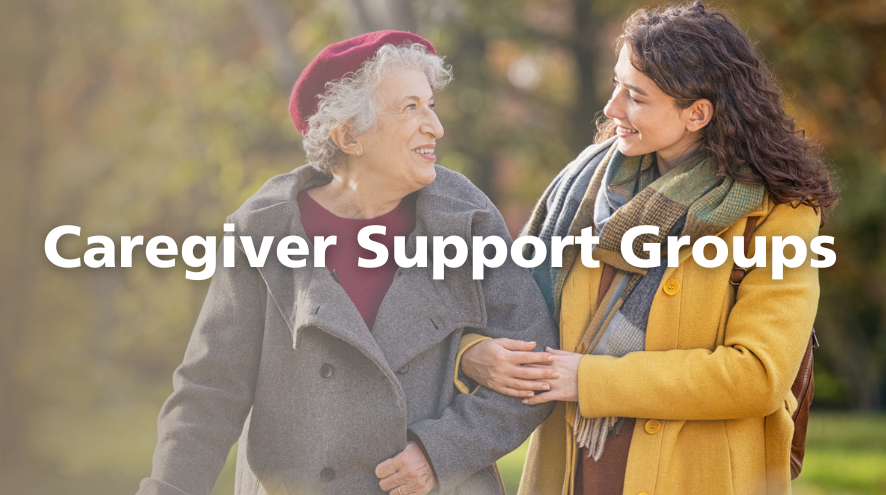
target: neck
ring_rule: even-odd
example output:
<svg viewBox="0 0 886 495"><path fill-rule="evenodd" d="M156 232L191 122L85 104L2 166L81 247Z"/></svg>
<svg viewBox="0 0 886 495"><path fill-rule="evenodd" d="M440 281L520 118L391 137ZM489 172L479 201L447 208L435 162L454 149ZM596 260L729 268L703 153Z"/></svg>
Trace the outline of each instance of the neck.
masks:
<svg viewBox="0 0 886 495"><path fill-rule="evenodd" d="M690 156L691 156L698 147L698 142L695 141L688 144L688 145L677 150L660 151L656 152L656 161L661 177L681 164Z"/></svg>
<svg viewBox="0 0 886 495"><path fill-rule="evenodd" d="M392 211L409 192L399 191L391 188L391 184L379 184L373 174L362 174L356 171L361 169L348 162L339 165L333 171L333 180L329 183L306 192L324 208L336 215L344 218L361 219L369 219L378 217Z"/></svg>

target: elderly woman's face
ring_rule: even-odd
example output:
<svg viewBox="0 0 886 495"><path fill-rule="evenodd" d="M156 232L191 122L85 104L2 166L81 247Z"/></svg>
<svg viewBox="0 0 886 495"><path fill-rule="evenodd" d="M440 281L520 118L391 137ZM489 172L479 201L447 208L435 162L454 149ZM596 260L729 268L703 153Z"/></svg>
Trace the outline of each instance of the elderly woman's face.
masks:
<svg viewBox="0 0 886 495"><path fill-rule="evenodd" d="M434 111L434 95L426 76L421 70L403 69L389 74L382 82L376 95L379 112L377 126L360 136L364 159L362 163L374 173L386 178L385 183L408 194L429 184L436 178L434 166L436 159L434 152L436 140L443 136L444 131Z"/></svg>
<svg viewBox="0 0 886 495"><path fill-rule="evenodd" d="M604 114L617 124L618 150L626 156L637 156L657 152L660 158L669 161L684 154L696 141L697 135L687 128L690 117L687 112L677 106L674 98L663 92L654 81L634 67L630 61L628 48L624 46L621 51L615 68L614 87L612 96L604 110Z"/></svg>

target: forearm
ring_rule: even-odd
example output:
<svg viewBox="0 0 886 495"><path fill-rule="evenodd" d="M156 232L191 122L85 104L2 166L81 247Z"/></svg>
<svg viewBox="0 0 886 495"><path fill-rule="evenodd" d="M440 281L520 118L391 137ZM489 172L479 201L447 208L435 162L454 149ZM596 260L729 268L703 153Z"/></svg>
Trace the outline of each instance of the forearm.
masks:
<svg viewBox="0 0 886 495"><path fill-rule="evenodd" d="M586 417L616 416L678 420L716 420L766 416L778 408L784 399L800 362L783 363L778 371L766 365L747 348L719 346L714 352L703 349L635 352L622 357L587 355L582 358L578 373L578 392L580 413ZM791 346L805 345L806 338L799 338Z"/></svg>

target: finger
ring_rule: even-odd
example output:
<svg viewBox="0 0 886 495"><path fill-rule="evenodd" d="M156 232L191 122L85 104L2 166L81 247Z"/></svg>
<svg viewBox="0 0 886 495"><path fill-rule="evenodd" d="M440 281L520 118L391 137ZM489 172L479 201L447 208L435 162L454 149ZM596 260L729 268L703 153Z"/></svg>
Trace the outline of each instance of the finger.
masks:
<svg viewBox="0 0 886 495"><path fill-rule="evenodd" d="M513 351L530 351L534 350L536 346L536 342L531 342L509 339L504 338L502 339L497 339L497 342L504 348Z"/></svg>
<svg viewBox="0 0 886 495"><path fill-rule="evenodd" d="M414 477L392 488L388 493L392 495L410 495L425 495L433 489L434 485L432 481L432 477L424 473L420 473Z"/></svg>
<svg viewBox="0 0 886 495"><path fill-rule="evenodd" d="M558 400L560 399L559 394L554 391L536 394L532 397L526 398L522 400L522 403L528 405L535 405Z"/></svg>
<svg viewBox="0 0 886 495"><path fill-rule="evenodd" d="M397 481L393 480L393 475L380 481L379 485L382 491L397 495L398 488L402 483L402 481Z"/></svg>
<svg viewBox="0 0 886 495"><path fill-rule="evenodd" d="M555 379L560 377L560 372L559 368L554 365L527 364L522 366L531 369L545 370L547 371L546 375L539 378L533 378L536 379Z"/></svg>
<svg viewBox="0 0 886 495"><path fill-rule="evenodd" d="M410 479L410 475L402 470L383 479L378 483L382 491L392 491L393 493L397 493L397 488L400 487L404 494L406 493L406 487L404 486Z"/></svg>
<svg viewBox="0 0 886 495"><path fill-rule="evenodd" d="M546 380L559 378L560 372L557 367L549 365L543 365L531 364L521 366L519 372L515 372L513 375L514 378L518 378L524 380Z"/></svg>
<svg viewBox="0 0 886 495"><path fill-rule="evenodd" d="M534 380L528 380L510 379L503 386L508 388L525 391L545 391L550 390L550 384L544 381Z"/></svg>
<svg viewBox="0 0 886 495"><path fill-rule="evenodd" d="M532 397L535 393L531 390L525 390L517 389L505 386L498 386L491 389L499 393L510 397L525 398Z"/></svg>
<svg viewBox="0 0 886 495"><path fill-rule="evenodd" d="M430 467L426 462L415 459L411 459L412 462L408 462L395 473L387 477L380 481L379 485L382 490L399 495L398 487L404 495L418 493L427 493L430 489L424 491L421 487L427 484L429 479L433 479L433 473Z"/></svg>
<svg viewBox="0 0 886 495"><path fill-rule="evenodd" d="M379 479L383 479L388 477L396 473L399 466L399 462L398 458L400 454L392 458L388 459L377 465L375 470L375 474Z"/></svg>
<svg viewBox="0 0 886 495"><path fill-rule="evenodd" d="M552 353L542 352L510 352L510 360L518 364L549 364L554 360L554 356Z"/></svg>
<svg viewBox="0 0 886 495"><path fill-rule="evenodd" d="M567 355L574 354L574 353L558 349L555 349L550 347L546 347L545 352L557 355Z"/></svg>
<svg viewBox="0 0 886 495"><path fill-rule="evenodd" d="M419 468L414 477L399 487L403 495L426 495L436 487L436 479L432 470L429 465L425 464L420 468Z"/></svg>

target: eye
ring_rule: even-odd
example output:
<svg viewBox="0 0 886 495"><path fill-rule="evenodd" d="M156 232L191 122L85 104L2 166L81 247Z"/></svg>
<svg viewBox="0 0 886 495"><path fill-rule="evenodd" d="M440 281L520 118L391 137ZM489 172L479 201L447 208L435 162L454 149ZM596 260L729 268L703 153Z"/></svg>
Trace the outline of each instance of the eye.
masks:
<svg viewBox="0 0 886 495"><path fill-rule="evenodd" d="M431 110L433 110L435 108L436 104L432 102L428 105Z"/></svg>
<svg viewBox="0 0 886 495"><path fill-rule="evenodd" d="M618 85L618 81L614 76L612 79L612 82L616 88Z"/></svg>
<svg viewBox="0 0 886 495"><path fill-rule="evenodd" d="M630 100L635 103L643 103L632 96L634 95L632 95L629 91L628 96L629 100Z"/></svg>
<svg viewBox="0 0 886 495"><path fill-rule="evenodd" d="M405 109L409 110L413 110L416 109L416 104L409 104Z"/></svg>

